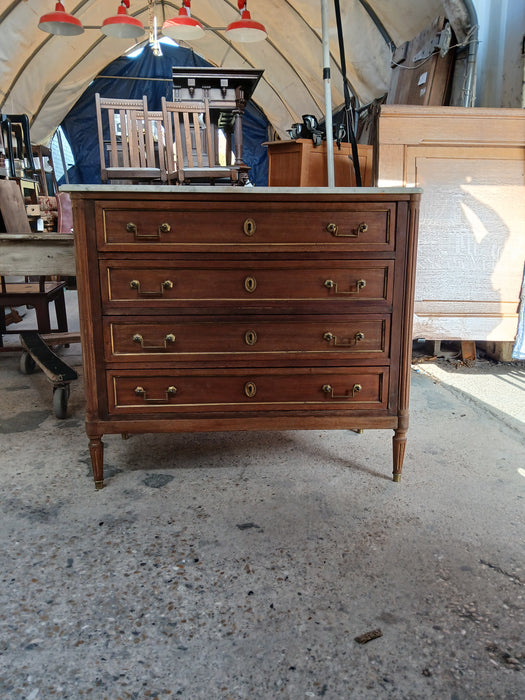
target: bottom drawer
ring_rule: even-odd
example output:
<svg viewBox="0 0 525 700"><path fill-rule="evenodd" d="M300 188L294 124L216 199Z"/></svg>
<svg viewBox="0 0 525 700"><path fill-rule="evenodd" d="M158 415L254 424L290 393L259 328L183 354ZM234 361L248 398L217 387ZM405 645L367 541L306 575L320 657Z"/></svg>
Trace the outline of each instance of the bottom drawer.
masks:
<svg viewBox="0 0 525 700"><path fill-rule="evenodd" d="M368 367L364 368L321 368L288 370L276 369L266 369L251 371L246 369L214 370L142 370L108 371L107 378L109 412L113 414L170 413L186 413L242 411L331 410L386 409L388 393L388 367Z"/></svg>

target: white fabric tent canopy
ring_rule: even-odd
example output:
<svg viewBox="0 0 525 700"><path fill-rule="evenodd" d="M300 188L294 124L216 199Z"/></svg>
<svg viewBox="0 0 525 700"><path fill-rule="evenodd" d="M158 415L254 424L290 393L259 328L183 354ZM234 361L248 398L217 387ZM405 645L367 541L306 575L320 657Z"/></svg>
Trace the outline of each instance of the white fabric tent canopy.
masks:
<svg viewBox="0 0 525 700"><path fill-rule="evenodd" d="M192 14L208 29L205 38L186 44L216 66L263 68L264 74L253 97L279 135L285 136L292 123L300 121L302 114L324 115L323 60L320 0L250 0L248 6L253 19L265 24L268 34L267 40L259 43L232 44L224 38L224 27L239 16L236 0L192 0ZM0 0L0 111L9 114L29 114L33 143L47 143L62 120L95 76L114 59L138 46L133 40L110 39L93 27L76 37L52 36L39 30L37 25L41 15L54 10L56 0ZM464 0L341 0L347 65L347 76L354 94L360 104L365 104L385 93L388 89L392 48L414 37L439 15L447 15L460 34L468 30L470 1ZM76 15L86 27L100 26L105 18L116 13L120 0L63 0L66 11ZM141 20L148 31L152 3L159 24L176 15L181 3L162 0L131 0L130 14ZM329 34L332 69L331 84L333 105L340 105L344 102L333 4L330 0Z"/></svg>

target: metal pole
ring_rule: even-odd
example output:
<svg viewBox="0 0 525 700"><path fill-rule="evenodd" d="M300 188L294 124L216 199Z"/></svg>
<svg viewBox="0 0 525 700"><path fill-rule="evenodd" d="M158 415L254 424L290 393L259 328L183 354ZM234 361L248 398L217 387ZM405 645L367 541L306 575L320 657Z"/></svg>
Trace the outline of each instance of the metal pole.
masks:
<svg viewBox="0 0 525 700"><path fill-rule="evenodd" d="M324 92L325 98L325 115L326 137L327 161L328 187L332 188L335 186L334 163L333 138L332 111L330 68L329 32L328 9L328 0L321 0L322 20L323 69Z"/></svg>

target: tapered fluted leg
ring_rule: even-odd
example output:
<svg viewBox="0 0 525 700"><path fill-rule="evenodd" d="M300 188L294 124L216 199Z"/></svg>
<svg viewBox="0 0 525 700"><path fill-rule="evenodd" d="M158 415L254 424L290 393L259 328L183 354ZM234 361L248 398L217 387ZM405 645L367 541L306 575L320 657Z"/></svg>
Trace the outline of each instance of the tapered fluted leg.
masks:
<svg viewBox="0 0 525 700"><path fill-rule="evenodd" d="M401 479L401 475L406 445L406 430L398 429L394 431L393 444L393 481L398 483Z"/></svg>
<svg viewBox="0 0 525 700"><path fill-rule="evenodd" d="M96 489L103 489L103 453L104 445L100 437L92 437L89 442L89 446L92 465L93 475Z"/></svg>

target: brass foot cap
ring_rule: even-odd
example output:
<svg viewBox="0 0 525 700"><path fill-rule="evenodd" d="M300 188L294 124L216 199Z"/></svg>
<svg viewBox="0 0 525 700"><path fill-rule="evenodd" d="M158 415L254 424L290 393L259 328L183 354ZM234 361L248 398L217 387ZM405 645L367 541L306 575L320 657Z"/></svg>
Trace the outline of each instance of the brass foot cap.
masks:
<svg viewBox="0 0 525 700"><path fill-rule="evenodd" d="M400 482L401 480L401 474L394 474L393 477L393 481L396 482Z"/></svg>
<svg viewBox="0 0 525 700"><path fill-rule="evenodd" d="M104 483L103 480L101 481L95 481L95 488L96 490L100 490L104 487Z"/></svg>

